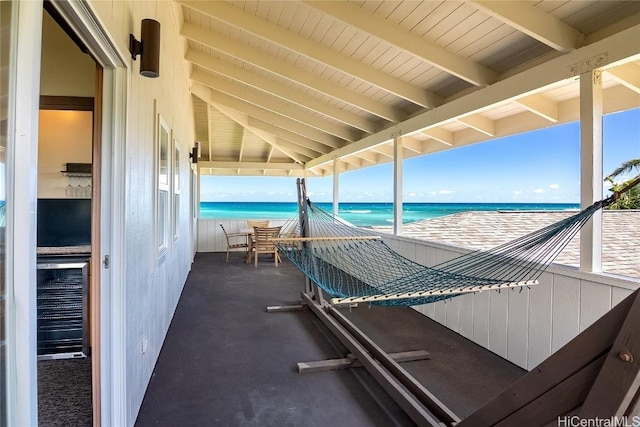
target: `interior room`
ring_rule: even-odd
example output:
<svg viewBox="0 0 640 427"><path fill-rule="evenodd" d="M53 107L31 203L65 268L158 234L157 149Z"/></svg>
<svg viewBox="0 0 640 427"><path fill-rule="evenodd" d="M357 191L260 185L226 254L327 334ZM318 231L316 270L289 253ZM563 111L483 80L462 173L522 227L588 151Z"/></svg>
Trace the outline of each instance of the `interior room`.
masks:
<svg viewBox="0 0 640 427"><path fill-rule="evenodd" d="M92 421L92 395L90 313L90 268L92 233L91 219L93 186L92 169L94 91L96 64L65 32L46 11L43 17L41 93L40 101L38 146L37 259L38 402L39 424L47 425L90 425Z"/></svg>

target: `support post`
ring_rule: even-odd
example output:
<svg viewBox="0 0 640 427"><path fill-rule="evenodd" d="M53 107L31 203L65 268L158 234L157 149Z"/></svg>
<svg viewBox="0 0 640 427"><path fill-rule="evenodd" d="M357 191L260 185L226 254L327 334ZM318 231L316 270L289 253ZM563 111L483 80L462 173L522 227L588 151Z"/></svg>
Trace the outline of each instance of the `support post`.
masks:
<svg viewBox="0 0 640 427"><path fill-rule="evenodd" d="M339 162L337 158L338 157L334 157L333 162L333 216L337 218L339 211Z"/></svg>
<svg viewBox="0 0 640 427"><path fill-rule="evenodd" d="M402 181L403 149L402 139L399 131L394 133L394 204L394 235L402 235L403 233L402 217L403 203L402 193L403 183Z"/></svg>
<svg viewBox="0 0 640 427"><path fill-rule="evenodd" d="M580 194L581 210L603 198L603 168L602 164L603 140L602 118L603 114L603 97L601 75L601 71L593 70L580 75L580 135L581 141ZM590 272L598 272L602 270L602 211L598 210L580 231L580 270Z"/></svg>

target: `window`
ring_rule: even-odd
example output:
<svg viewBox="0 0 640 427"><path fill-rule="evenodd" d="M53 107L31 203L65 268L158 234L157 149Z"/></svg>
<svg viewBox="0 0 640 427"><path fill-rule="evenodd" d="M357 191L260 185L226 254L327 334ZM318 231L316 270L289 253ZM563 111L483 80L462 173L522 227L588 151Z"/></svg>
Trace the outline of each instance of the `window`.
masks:
<svg viewBox="0 0 640 427"><path fill-rule="evenodd" d="M157 199L157 246L159 255L162 255L168 248L169 203L170 155L170 134L167 126L162 117L158 115L157 162L158 184Z"/></svg>
<svg viewBox="0 0 640 427"><path fill-rule="evenodd" d="M173 222L172 228L174 241L178 239L179 235L180 203L180 150L178 146L178 142L174 139L173 143L174 145L174 161L173 186L174 190L173 199Z"/></svg>

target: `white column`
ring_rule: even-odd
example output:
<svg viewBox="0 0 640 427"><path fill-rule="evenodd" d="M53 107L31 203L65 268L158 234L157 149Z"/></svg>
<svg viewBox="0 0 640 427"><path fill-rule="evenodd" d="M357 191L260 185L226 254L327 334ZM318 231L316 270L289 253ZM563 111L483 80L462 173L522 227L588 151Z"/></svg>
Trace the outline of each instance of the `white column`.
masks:
<svg viewBox="0 0 640 427"><path fill-rule="evenodd" d="M339 210L339 166L337 157L334 157L333 162L333 213L334 217L338 216Z"/></svg>
<svg viewBox="0 0 640 427"><path fill-rule="evenodd" d="M402 210L403 204L402 191L403 185L402 180L403 148L402 139L399 132L394 134L394 235L403 235L402 218Z"/></svg>
<svg viewBox="0 0 640 427"><path fill-rule="evenodd" d="M17 42L9 71L10 79L9 110L7 123L8 143L7 161L6 246L7 258L6 262L7 310L5 317L7 332L7 383L8 388L7 407L9 416L8 425L37 425L37 368L36 243L37 162L38 138L41 36L43 10L41 1L14 2L13 7L19 9L13 15L12 29Z"/></svg>
<svg viewBox="0 0 640 427"><path fill-rule="evenodd" d="M601 72L596 70L580 74L580 121L581 155L580 190L581 198L581 208L584 208L603 198L602 133L602 126L603 106ZM582 229L580 235L580 267L581 271L599 272L602 268L602 212L600 209Z"/></svg>

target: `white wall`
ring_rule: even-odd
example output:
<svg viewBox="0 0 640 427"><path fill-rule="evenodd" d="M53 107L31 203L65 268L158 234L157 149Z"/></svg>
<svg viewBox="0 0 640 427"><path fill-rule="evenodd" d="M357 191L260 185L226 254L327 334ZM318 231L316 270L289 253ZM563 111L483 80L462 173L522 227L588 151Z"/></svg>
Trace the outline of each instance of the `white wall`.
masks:
<svg viewBox="0 0 640 427"><path fill-rule="evenodd" d="M85 189L91 185L91 176L80 177L63 174L67 163L92 163L92 133L93 111L40 110L39 117L38 152L38 198L90 198L90 193L85 195ZM69 184L73 187L73 195L67 194ZM83 191L76 191L79 185Z"/></svg>
<svg viewBox="0 0 640 427"><path fill-rule="evenodd" d="M45 11L43 17L43 33L41 59L42 65L42 72L40 80L40 94L50 96L70 96L93 97L95 92L95 62L90 56L81 52L79 48L65 33Z"/></svg>
<svg viewBox="0 0 640 427"><path fill-rule="evenodd" d="M192 105L187 71L183 57L185 44L178 32L181 7L168 1L90 1L90 5L110 36L122 58L126 58L130 72L127 93L126 139L118 142L125 152L124 237L124 283L113 283L121 288L125 316L123 328L125 384L126 425L133 425L191 265L192 243L190 237L190 172L188 154L194 141ZM155 169L156 123L159 114L167 124L180 149L181 157L180 179L181 183L179 236L177 240L170 239L169 249L160 258L156 249L156 174ZM146 78L139 75L140 60L132 61L128 51L129 33L140 38L140 23L143 18L156 19L161 25L160 77Z"/></svg>

